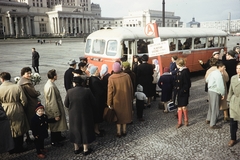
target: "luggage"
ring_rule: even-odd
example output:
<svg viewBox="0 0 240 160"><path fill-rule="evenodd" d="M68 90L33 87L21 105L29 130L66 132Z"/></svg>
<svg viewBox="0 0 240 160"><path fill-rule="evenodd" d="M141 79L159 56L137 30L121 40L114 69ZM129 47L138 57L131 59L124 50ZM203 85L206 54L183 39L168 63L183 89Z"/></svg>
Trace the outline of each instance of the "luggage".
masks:
<svg viewBox="0 0 240 160"><path fill-rule="evenodd" d="M169 112L175 111L177 108L177 107L174 103L173 101L169 101L167 104L167 108Z"/></svg>

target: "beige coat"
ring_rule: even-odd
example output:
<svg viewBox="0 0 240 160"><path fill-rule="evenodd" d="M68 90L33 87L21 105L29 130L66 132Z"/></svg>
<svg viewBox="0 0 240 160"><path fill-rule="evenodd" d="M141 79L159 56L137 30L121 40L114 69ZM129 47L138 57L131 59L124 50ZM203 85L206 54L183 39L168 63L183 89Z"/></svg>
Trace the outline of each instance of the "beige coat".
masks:
<svg viewBox="0 0 240 160"><path fill-rule="evenodd" d="M121 72L122 73L115 73L110 76L108 80L108 95L107 102L108 106L112 106L115 111L118 119L116 123L119 124L126 124L131 122L132 120L132 109L133 93L133 89L131 79L129 75L125 73Z"/></svg>
<svg viewBox="0 0 240 160"><path fill-rule="evenodd" d="M236 121L240 121L240 81L238 79L238 75L234 75L233 77L232 75L231 82L228 95L227 100L228 101L230 102L230 117L234 119Z"/></svg>
<svg viewBox="0 0 240 160"><path fill-rule="evenodd" d="M40 92L36 91L33 85L30 80L27 79L23 77L19 80L18 84L22 87L22 88L27 98L28 103L27 106L26 110L25 111L28 121L29 125L31 122L31 120L34 116L36 112L35 113L35 109L37 105L38 101L38 97L40 94Z"/></svg>
<svg viewBox="0 0 240 160"><path fill-rule="evenodd" d="M227 88L226 84L229 80L229 78L228 74L224 69L224 73L223 71L222 75L224 83L225 91L224 99L220 101L220 110L225 110L229 108L227 104ZM212 67L208 69L206 73L205 78L206 79L209 74L213 71L217 69L217 68L216 66L212 66Z"/></svg>
<svg viewBox="0 0 240 160"><path fill-rule="evenodd" d="M60 93L57 87L54 82L51 82L51 80L48 80L44 87L45 106L45 111L48 118L52 118L60 116L60 120L58 122L54 123L49 123L50 128L51 132L56 132L65 131L68 129L66 121L65 110L64 112L64 107Z"/></svg>
<svg viewBox="0 0 240 160"><path fill-rule="evenodd" d="M21 136L26 133L29 129L29 125L27 121L27 118L24 111L24 105L25 107L27 103L27 99L21 87L18 85L8 81L4 81L0 87L0 103L2 103L2 106L5 111L7 116L10 121L10 125L12 136L13 137L15 138Z"/></svg>

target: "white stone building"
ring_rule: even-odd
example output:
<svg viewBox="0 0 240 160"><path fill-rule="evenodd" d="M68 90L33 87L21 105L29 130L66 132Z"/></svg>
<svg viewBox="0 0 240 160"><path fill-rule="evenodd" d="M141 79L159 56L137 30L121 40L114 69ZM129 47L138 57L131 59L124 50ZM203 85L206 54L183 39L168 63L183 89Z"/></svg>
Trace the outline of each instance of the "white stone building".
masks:
<svg viewBox="0 0 240 160"><path fill-rule="evenodd" d="M128 16L117 18L101 17L101 9L99 4L91 3L91 0L0 0L0 37L12 37L43 36L80 36L84 34L88 34L94 31L106 26L117 27L144 27L148 23L152 22L153 20L157 22L159 26L162 26L162 11L148 10L133 12L129 12ZM181 26L180 17L178 16L174 16L174 12L165 12L165 17L166 27L177 27Z"/></svg>

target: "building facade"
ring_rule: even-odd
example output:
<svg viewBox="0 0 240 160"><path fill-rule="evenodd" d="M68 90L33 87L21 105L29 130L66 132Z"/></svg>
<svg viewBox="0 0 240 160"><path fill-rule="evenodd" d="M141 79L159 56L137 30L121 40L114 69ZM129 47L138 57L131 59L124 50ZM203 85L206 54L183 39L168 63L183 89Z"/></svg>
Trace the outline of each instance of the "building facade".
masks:
<svg viewBox="0 0 240 160"><path fill-rule="evenodd" d="M129 12L128 16L118 18L102 17L101 14L101 8L99 4L91 3L91 0L0 0L0 37L13 37L20 38L18 37L39 36L80 36L84 34L88 34L94 31L106 26L115 27L144 27L148 23L155 21L160 26L162 26L162 12L153 10L146 10L133 12ZM165 17L166 27L180 27L182 23L180 21L180 17L174 15L174 12L165 12Z"/></svg>

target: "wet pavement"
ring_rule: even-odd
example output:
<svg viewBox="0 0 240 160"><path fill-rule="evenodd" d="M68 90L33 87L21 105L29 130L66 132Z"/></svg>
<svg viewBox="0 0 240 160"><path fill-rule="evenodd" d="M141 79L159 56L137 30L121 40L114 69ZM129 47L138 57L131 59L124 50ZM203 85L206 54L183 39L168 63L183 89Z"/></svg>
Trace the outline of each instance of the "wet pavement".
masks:
<svg viewBox="0 0 240 160"><path fill-rule="evenodd" d="M224 123L222 111L220 111L220 115L218 123L223 128L216 130L210 129L209 125L205 124L208 107L207 94L204 90L203 72L193 73L191 78L192 82L190 101L188 106L189 112L189 126L176 129L177 121L175 117L175 112L167 113L163 113L163 110L158 109L159 97L152 103L152 107L144 110L144 115L145 121L141 122L137 121L135 112L134 115L133 124L127 125L127 137L116 138L116 126L112 123L104 123L99 126L106 131L105 137L97 137L96 141L89 146L94 150L91 155L85 156L81 153L76 156L73 152L73 144L69 142L69 131L63 133L67 138L63 143L64 147L52 147L50 144L50 138L45 139L45 148L48 150L46 159L55 159L64 160L83 159L106 160L104 159L119 160L160 160L164 159L173 160L184 160L188 159L199 160L234 160L240 159L240 142L230 148L227 145L230 138L229 128L229 123ZM43 91L43 87L47 80L47 72L51 69L56 69L58 76L56 83L61 93L63 101L66 94L63 84L63 76L68 67L67 63L69 59L73 58L79 61L78 57L83 56L83 50L84 44L81 39L73 38L75 39L63 39L62 46L56 46L54 42L59 39L51 39L51 44L47 38L45 44L37 43L37 39L23 40L0 40L0 72L5 71L10 72L13 80L15 76L20 76L20 71L22 67L31 66L31 48L35 47L40 55L40 73L42 80L39 84L34 87L38 90L43 94L40 97L44 105ZM23 153L10 155L7 153L0 154L0 159L9 160L11 159L28 160L38 159L33 144L29 145L23 144L28 147L28 151ZM230 48L239 41L239 38L230 39ZM236 135L240 137L240 131Z"/></svg>

